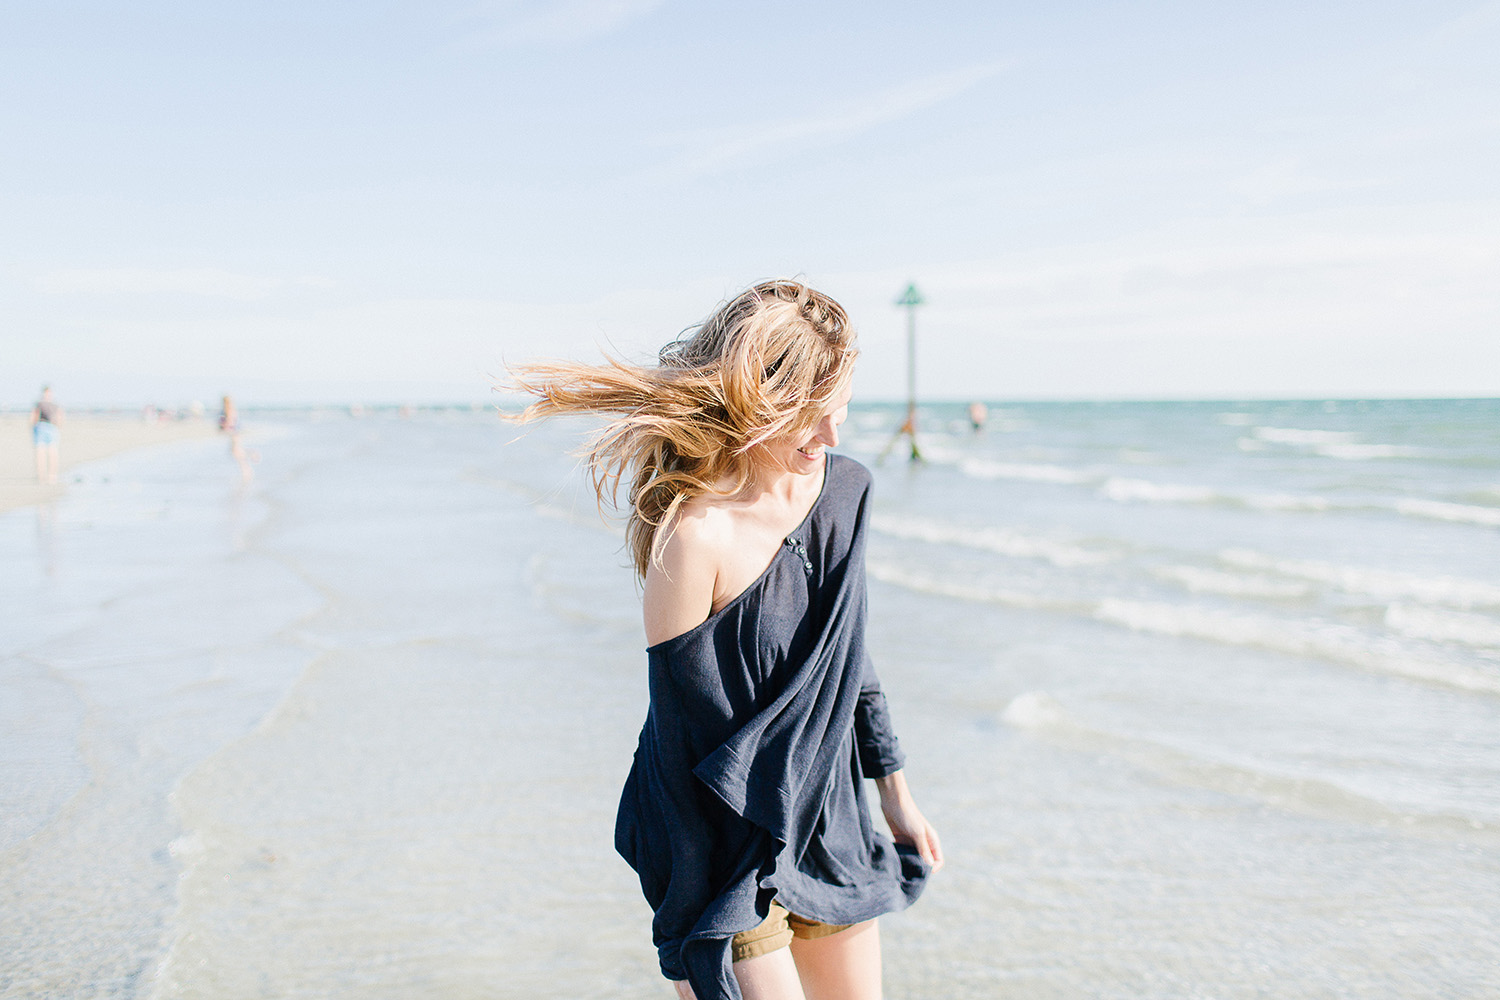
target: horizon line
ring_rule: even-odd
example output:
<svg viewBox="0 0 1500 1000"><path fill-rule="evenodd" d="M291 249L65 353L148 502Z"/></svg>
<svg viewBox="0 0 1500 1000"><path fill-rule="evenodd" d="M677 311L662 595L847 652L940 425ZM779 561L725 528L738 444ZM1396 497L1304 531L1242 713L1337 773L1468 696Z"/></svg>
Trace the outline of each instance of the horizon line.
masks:
<svg viewBox="0 0 1500 1000"><path fill-rule="evenodd" d="M1500 402L1500 394L1461 394L1448 395L1428 394L1394 395L1314 395L1292 394L1179 396L1175 395L1149 396L1102 395L1094 396L948 396L917 399L916 406L965 406L978 402L987 405L1048 404L1199 404L1409 402ZM492 399L456 398L441 400L357 399L333 398L321 400L295 400L236 403L241 411L305 410L328 409L400 410L501 409L501 404ZM192 403L163 406L150 401L116 402L76 403L63 407L64 412L122 414L154 409L158 414L171 414L192 409ZM850 405L855 408L870 406L906 406L908 401L904 397L880 395L855 399ZM32 407L0 406L0 416L28 415ZM205 415L215 407L205 403L202 410Z"/></svg>

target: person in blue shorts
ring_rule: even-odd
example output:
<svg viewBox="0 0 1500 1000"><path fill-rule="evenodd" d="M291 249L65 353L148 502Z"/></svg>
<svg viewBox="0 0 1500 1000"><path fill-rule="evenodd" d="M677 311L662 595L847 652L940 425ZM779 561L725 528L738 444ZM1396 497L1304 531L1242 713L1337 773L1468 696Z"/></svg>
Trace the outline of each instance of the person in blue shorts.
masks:
<svg viewBox="0 0 1500 1000"><path fill-rule="evenodd" d="M31 415L32 433L35 450L36 473L38 482L49 485L57 484L59 471L60 424L62 419L62 410L55 400L51 386L43 386L39 400L35 403Z"/></svg>

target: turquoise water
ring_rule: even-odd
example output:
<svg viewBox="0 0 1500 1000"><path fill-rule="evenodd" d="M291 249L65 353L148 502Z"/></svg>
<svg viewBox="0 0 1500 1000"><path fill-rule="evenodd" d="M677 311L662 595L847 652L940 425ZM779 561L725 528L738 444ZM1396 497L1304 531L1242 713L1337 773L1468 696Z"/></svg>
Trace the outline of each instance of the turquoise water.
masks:
<svg viewBox="0 0 1500 1000"><path fill-rule="evenodd" d="M878 468L871 570L872 642L923 806L942 831L951 862L916 909L883 922L890 997L1478 997L1500 992L1500 401L1161 403L993 405L988 428L973 433L958 407L924 409L922 466L892 459ZM165 446L93 464L54 506L0 514L0 679L0 995L78 997L670 996L654 969L647 910L610 841L614 804L645 705L640 607L617 528L596 515L568 451L584 425L560 422L518 434L481 411L349 414L330 410L254 414L247 437L263 458L247 490L218 441ZM855 407L842 449L872 464L898 417L896 408Z"/></svg>

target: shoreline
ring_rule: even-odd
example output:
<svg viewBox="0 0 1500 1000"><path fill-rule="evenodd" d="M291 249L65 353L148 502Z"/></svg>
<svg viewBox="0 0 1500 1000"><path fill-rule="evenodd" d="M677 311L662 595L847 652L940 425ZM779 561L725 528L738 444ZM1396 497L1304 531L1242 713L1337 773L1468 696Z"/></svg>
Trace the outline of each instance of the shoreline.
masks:
<svg viewBox="0 0 1500 1000"><path fill-rule="evenodd" d="M39 484L35 476L35 456L28 415L0 415L0 513L53 500L63 494L69 480L69 472L76 466L137 448L175 441L207 438L217 434L216 425L206 417L148 423L138 416L104 417L91 416L65 417L60 425L59 482L55 485Z"/></svg>

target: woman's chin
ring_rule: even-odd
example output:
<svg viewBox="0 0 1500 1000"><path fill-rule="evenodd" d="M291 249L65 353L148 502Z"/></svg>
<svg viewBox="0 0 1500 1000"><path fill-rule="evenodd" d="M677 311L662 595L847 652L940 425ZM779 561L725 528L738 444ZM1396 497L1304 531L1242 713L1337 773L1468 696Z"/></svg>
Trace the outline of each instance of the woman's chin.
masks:
<svg viewBox="0 0 1500 1000"><path fill-rule="evenodd" d="M799 449L795 453L793 461L795 470L804 473L811 473L821 469L826 459L826 450L820 449L812 455Z"/></svg>

